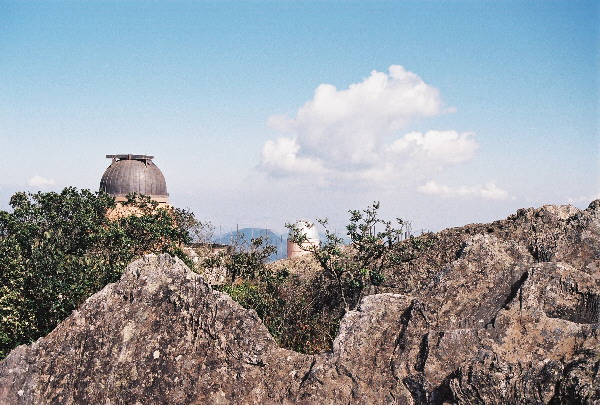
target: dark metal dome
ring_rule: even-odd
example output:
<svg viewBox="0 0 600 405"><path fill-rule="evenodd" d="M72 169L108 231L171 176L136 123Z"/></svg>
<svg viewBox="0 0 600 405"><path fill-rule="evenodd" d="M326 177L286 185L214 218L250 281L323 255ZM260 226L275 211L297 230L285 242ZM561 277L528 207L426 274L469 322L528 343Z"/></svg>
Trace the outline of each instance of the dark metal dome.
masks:
<svg viewBox="0 0 600 405"><path fill-rule="evenodd" d="M164 199L168 197L165 178L159 168L152 162L153 156L139 155L108 155L105 157L113 159L111 165L107 168L102 177L100 184L100 191L104 191L109 194L116 197L123 197L130 193L136 193Z"/></svg>

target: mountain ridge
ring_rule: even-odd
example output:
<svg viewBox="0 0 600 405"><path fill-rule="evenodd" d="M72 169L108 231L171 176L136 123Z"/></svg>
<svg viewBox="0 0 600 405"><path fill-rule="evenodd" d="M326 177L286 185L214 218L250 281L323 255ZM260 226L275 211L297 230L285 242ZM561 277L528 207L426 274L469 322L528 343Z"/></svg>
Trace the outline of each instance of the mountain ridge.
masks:
<svg viewBox="0 0 600 405"><path fill-rule="evenodd" d="M600 202L595 200L585 211L568 206L546 206L521 210L504 220L444 230L434 235L434 242L421 257L386 272L386 284L363 299L356 311L349 311L342 321L332 351L314 355L304 355L278 347L254 311L243 309L226 295L214 290L180 261L165 255L147 256L131 264L121 278L93 296L47 336L28 346L17 347L0 365L0 400L6 404L153 403L176 404L259 403L358 404L495 404L518 403L561 404L595 404L600 402Z"/></svg>

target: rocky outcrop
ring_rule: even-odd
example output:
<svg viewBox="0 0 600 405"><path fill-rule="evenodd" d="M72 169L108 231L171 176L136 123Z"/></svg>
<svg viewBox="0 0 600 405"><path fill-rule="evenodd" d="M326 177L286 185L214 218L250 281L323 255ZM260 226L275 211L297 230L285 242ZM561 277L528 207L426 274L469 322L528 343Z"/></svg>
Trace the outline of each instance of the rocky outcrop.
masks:
<svg viewBox="0 0 600 405"><path fill-rule="evenodd" d="M214 290L178 260L165 256L148 256L130 265L120 281L95 294L49 335L28 346L17 347L0 365L0 404L258 404L281 403L332 404L600 404L600 200L583 212L571 207L548 206L521 211L504 221L447 230L435 235L435 242L416 261L389 274L384 292L365 297L358 308L344 316L332 352L309 356L279 348L253 311L243 309L224 294ZM412 290L405 279L414 283Z"/></svg>

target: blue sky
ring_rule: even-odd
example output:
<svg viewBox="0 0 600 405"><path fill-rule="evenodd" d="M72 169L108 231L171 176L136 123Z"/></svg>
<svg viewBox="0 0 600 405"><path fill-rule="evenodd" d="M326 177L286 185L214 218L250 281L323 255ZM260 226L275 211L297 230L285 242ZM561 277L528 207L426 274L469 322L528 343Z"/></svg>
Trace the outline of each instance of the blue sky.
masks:
<svg viewBox="0 0 600 405"><path fill-rule="evenodd" d="M0 208L7 209L10 195L19 190L59 190L68 185L96 190L108 162L103 155L117 153L152 154L165 175L173 205L190 208L199 218L224 228L256 226L282 231L284 223L300 218L330 218L335 227L344 227L348 209L364 208L375 200L381 201L383 217L410 219L415 229L435 229L503 218L521 207L571 203L583 208L600 193L600 6L594 1L186 1L182 2L148 1L48 2L0 1Z"/></svg>

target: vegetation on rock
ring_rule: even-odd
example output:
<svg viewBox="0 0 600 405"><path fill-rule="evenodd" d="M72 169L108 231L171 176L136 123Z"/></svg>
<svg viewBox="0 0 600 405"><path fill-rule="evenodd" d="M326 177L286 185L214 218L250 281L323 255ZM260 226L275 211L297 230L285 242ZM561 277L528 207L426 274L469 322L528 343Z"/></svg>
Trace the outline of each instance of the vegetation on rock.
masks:
<svg viewBox="0 0 600 405"><path fill-rule="evenodd" d="M337 302L328 289L328 284L319 279L300 278L297 274L292 274L284 267L266 264L268 257L275 253L275 247L264 237L252 238L249 243L240 233L233 242L233 252L222 252L206 258L201 265L200 273L205 269L224 268L227 275L225 284L213 287L226 293L245 308L255 310L271 334L282 347L304 353L312 353L329 349L337 331L340 316L337 310Z"/></svg>
<svg viewBox="0 0 600 405"><path fill-rule="evenodd" d="M398 219L398 229L377 217L378 203L362 211L350 211L350 222L346 229L351 245L344 245L342 239L328 229L326 220L319 221L325 228L325 241L318 247L308 248L321 271L295 272L288 268L289 262L280 266L268 266L265 261L277 250L264 237L254 238L248 243L242 237L235 241L233 251L210 255L199 266L195 266L181 249L183 244L192 241L205 241L211 225L199 222L189 211L172 208L160 208L147 196L131 195L119 212L130 211L134 215L115 215L116 203L108 194L66 188L60 193L16 193L11 199L12 212L0 210L0 359L17 345L29 343L48 333L88 297L109 283L117 280L126 266L136 258L148 253L168 253L179 257L197 271L213 268L223 268L227 277L225 284L218 287L246 308L254 309L281 346L304 353L316 353L331 349L341 319L348 310L354 309L367 289L382 284L384 271L406 260L419 249L418 239L410 237L411 243L396 244L406 231L406 223ZM302 245L307 237L289 224L293 240Z"/></svg>
<svg viewBox="0 0 600 405"><path fill-rule="evenodd" d="M166 252L189 261L181 249L181 244L189 241L190 233L197 224L191 212L174 208L157 208L157 203L144 196L131 195L123 205L132 209L136 214L109 219L106 214L117 207L114 198L105 193L94 193L69 187L58 193L52 192L35 194L20 192L13 195L10 201L12 212L0 210L0 359L17 345L29 343L48 333L88 297L109 283L118 280L126 266L134 259L150 252Z"/></svg>
<svg viewBox="0 0 600 405"><path fill-rule="evenodd" d="M345 246L341 237L337 235L328 228L326 219L317 221L325 228L325 240L318 246L308 243L307 235L293 224L286 225L290 230L291 240L303 249L311 252L319 263L327 277L335 284L339 298L343 304L345 311L356 308L366 288L372 285L376 286L384 282L383 270L391 266L399 264L403 261L403 256L398 254L394 249L395 243L399 241L405 233L408 224L397 218L398 228L393 227L391 221L385 221L377 217L379 202L374 202L372 206L364 210L350 210L350 223L346 226L347 234L350 240L349 246Z"/></svg>
<svg viewBox="0 0 600 405"><path fill-rule="evenodd" d="M235 403L290 403L323 404L351 403L476 404L600 404L599 339L600 199L584 210L562 205L522 210L506 219L487 224L475 224L394 242L394 253L404 256L403 264L383 270L383 284L369 287L357 309L345 313L332 349L324 353L304 355L279 348L254 311L244 310L225 294L213 290L200 276L189 272L182 262L167 255L148 255L130 265L118 282L106 286L45 337L30 345L14 349L0 365L0 404L97 403L153 403L178 404ZM266 275L227 283L269 322L272 334L280 324L279 342L297 335L296 345L314 353L309 332L291 332L304 326L294 320L310 322L306 331L318 324L318 305L330 291L342 311L336 285L327 277L312 254L266 265ZM262 292L269 285L279 289L268 296ZM335 313L325 306L323 317Z"/></svg>
<svg viewBox="0 0 600 405"><path fill-rule="evenodd" d="M327 227L327 220L318 220L325 229L325 240L318 246L308 243L306 234L292 224L285 225L290 229L291 240L310 252L318 271L309 271L310 264L304 262L304 267L293 271L293 261L286 261L280 265L265 265L266 258L273 253L274 247L263 238L252 239L251 243L237 243L234 253L221 253L204 261L204 268L225 267L229 276L226 284L216 287L228 294L246 308L255 310L280 346L303 353L317 353L331 349L342 318L348 310L355 309L368 288L378 286L383 282L385 270L411 259L427 244L425 239L412 237L399 243L403 237L408 237L409 224L397 218L398 227L394 227L391 222L378 218L379 202L364 210L351 210L349 222L346 228L349 244Z"/></svg>

